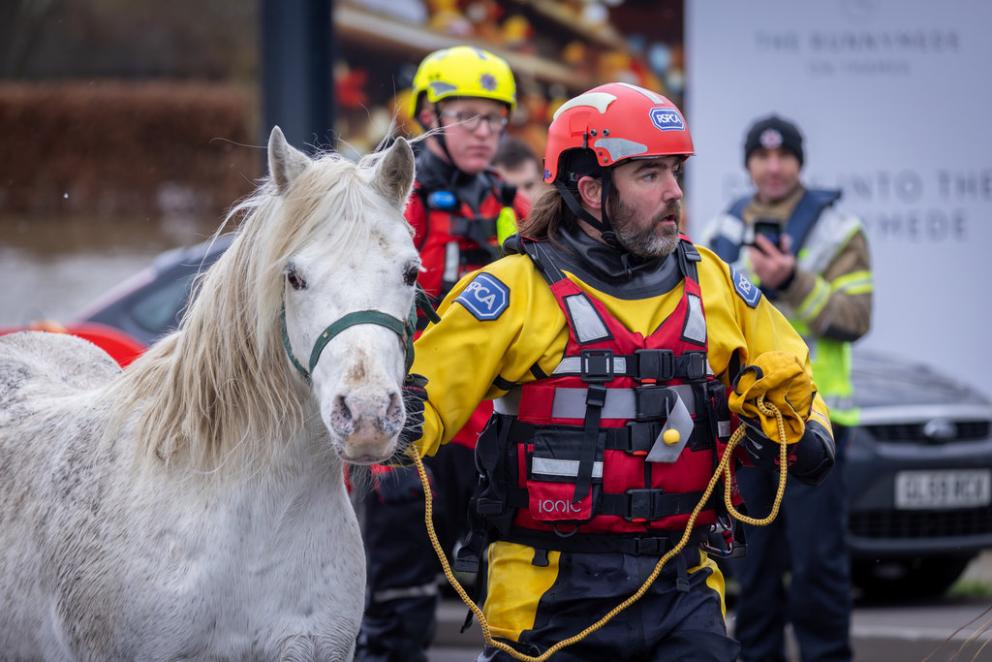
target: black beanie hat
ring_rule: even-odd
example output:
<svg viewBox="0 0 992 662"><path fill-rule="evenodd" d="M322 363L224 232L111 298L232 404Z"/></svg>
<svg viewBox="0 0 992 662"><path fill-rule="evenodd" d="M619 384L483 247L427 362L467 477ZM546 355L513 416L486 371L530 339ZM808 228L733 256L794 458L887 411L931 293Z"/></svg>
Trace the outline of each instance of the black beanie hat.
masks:
<svg viewBox="0 0 992 662"><path fill-rule="evenodd" d="M780 148L795 155L801 167L804 161L803 138L797 126L793 123L775 115L771 115L756 121L747 132L744 151L744 162L746 167L748 159L754 151L761 148L770 149Z"/></svg>

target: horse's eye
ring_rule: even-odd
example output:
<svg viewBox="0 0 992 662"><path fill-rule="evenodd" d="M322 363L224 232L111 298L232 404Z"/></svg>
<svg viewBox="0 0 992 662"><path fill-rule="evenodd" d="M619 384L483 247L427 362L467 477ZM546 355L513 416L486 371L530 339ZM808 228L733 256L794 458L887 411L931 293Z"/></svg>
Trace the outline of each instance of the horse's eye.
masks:
<svg viewBox="0 0 992 662"><path fill-rule="evenodd" d="M417 277L419 274L419 265L415 264L410 264L406 269L403 276L404 282L407 286L411 286L415 284Z"/></svg>
<svg viewBox="0 0 992 662"><path fill-rule="evenodd" d="M306 281L292 265L287 270L286 275L287 281L294 290L299 290L306 289L307 285Z"/></svg>

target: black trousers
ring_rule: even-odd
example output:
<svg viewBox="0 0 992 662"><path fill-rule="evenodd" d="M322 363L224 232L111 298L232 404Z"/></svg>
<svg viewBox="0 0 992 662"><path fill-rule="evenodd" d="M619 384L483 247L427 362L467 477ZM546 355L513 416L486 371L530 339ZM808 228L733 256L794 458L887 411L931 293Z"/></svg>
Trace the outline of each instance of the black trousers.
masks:
<svg viewBox="0 0 992 662"><path fill-rule="evenodd" d="M813 487L789 481L779 517L767 527L746 526L747 556L733 563L733 571L740 584L741 593L737 609L735 635L742 647L742 661L784 662L784 625L791 621L797 638L803 662L846 662L852 659L849 635L851 613L850 572L846 541L847 519L846 492L843 476L844 458L850 430L842 426L833 426L838 452L835 466L821 485ZM743 468L737 473L740 490L750 512L761 518L770 511L777 485L778 473L758 468ZM787 588L784 579L788 573L790 580Z"/></svg>
<svg viewBox="0 0 992 662"><path fill-rule="evenodd" d="M555 654L551 659L560 662L608 661L613 662L734 662L738 653L738 643L728 636L723 611L722 578L717 589L707 583L714 571L705 567L686 572L700 563L699 549L689 548L667 563L661 574L643 597L583 640ZM556 580L540 597L533 628L523 631L512 647L535 657L560 641L580 632L638 589L657 563L658 557L615 554L562 553ZM514 659L503 651L487 647L476 662L510 662Z"/></svg>
<svg viewBox="0 0 992 662"><path fill-rule="evenodd" d="M426 652L435 635L440 565L426 532L424 521L424 494L415 468L408 467L380 475L379 487L365 498L363 531L366 548L368 584L365 610L356 652L356 660L363 662L427 662ZM455 542L467 532L468 502L477 481L472 449L452 443L435 456L425 458L434 494L434 524L443 548L450 554Z"/></svg>

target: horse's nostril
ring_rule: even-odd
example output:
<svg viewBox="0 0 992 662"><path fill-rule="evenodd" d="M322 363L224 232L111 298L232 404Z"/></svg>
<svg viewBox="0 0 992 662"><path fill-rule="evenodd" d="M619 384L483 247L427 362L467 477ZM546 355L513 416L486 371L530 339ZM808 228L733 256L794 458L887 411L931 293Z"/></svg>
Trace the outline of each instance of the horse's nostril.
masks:
<svg viewBox="0 0 992 662"><path fill-rule="evenodd" d="M399 393L395 391L390 393L389 402L387 409L387 417L398 417L403 409L403 404Z"/></svg>
<svg viewBox="0 0 992 662"><path fill-rule="evenodd" d="M344 419L350 421L352 418L352 414L350 409L347 404L344 396L340 395L336 397L336 403L338 412Z"/></svg>

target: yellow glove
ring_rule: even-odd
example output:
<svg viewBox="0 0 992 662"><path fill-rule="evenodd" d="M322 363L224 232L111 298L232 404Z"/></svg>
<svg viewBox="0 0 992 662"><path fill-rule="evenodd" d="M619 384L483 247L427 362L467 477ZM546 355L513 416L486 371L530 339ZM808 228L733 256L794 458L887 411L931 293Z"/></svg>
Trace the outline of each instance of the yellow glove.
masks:
<svg viewBox="0 0 992 662"><path fill-rule="evenodd" d="M767 352L757 357L753 363L745 367L735 380L729 399L729 407L749 424L760 429L763 435L770 440L781 443L776 417L761 412L757 405L762 398L766 404L774 405L782 415L787 443L794 444L802 438L805 430L805 422L812 408L816 387L796 356L780 352Z"/></svg>

